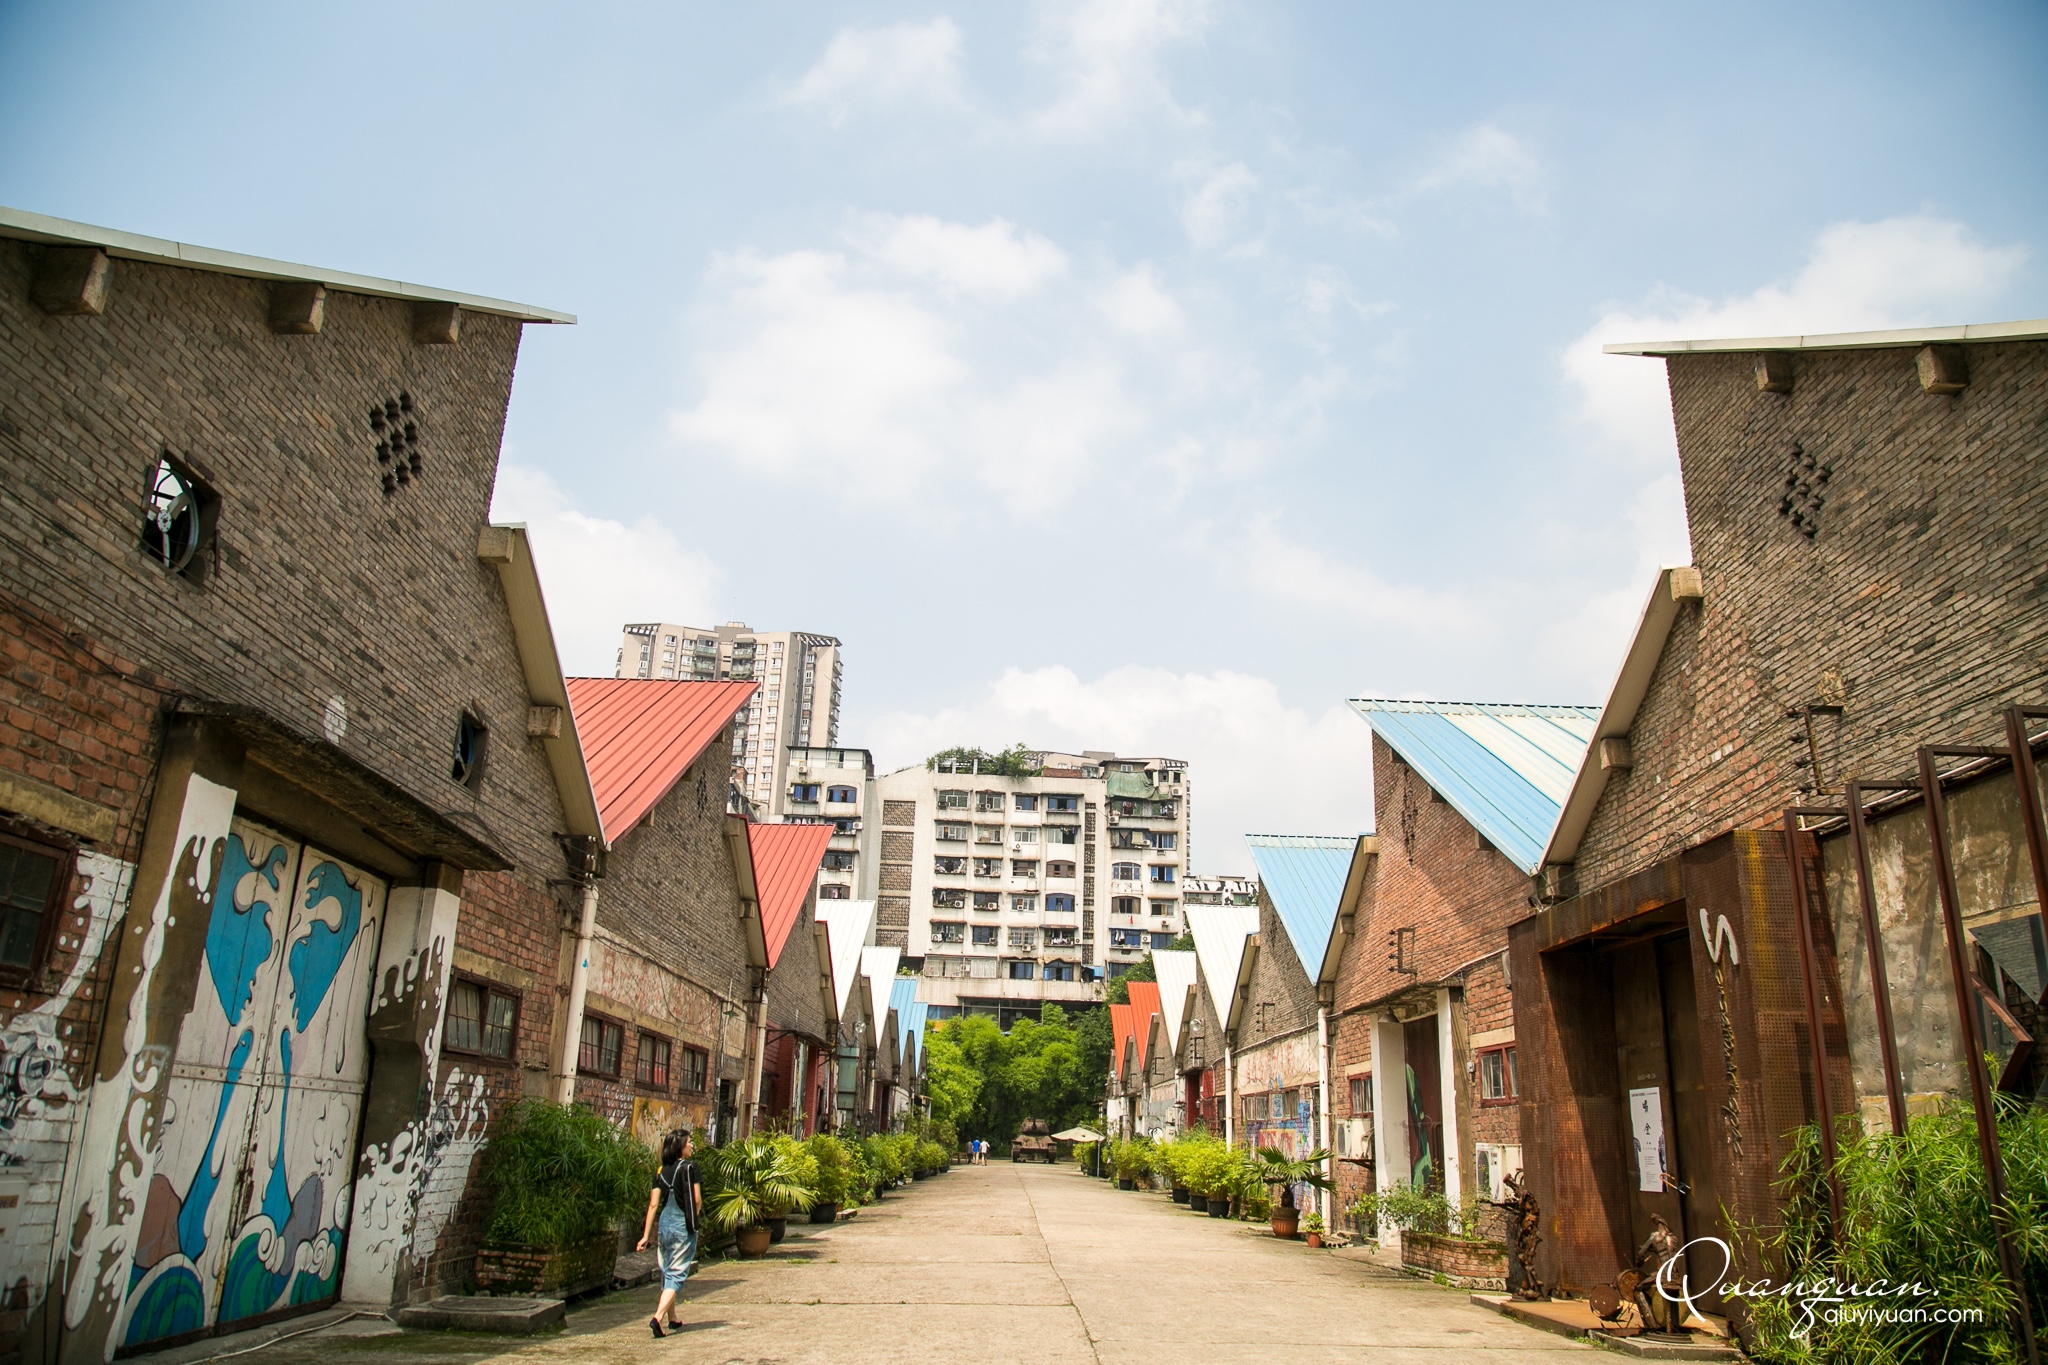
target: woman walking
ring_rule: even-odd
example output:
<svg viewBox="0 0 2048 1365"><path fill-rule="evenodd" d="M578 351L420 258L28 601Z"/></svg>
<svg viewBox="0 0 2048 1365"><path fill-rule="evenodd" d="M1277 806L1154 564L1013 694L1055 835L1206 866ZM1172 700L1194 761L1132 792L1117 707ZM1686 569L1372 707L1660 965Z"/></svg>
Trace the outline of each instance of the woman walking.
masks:
<svg viewBox="0 0 2048 1365"><path fill-rule="evenodd" d="M660 1166L654 1178L644 1228L636 1250L645 1251L651 1239L657 1242L663 1290L650 1326L657 1339L682 1325L674 1318L679 1295L697 1253L701 1205L701 1179L693 1155L693 1140L685 1130L668 1133L663 1140Z"/></svg>

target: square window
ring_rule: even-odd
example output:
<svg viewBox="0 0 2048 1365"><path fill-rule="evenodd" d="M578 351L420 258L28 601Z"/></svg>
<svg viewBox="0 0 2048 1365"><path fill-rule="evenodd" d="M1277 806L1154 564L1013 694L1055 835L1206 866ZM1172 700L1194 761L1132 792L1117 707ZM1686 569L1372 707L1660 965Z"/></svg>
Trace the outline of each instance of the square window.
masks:
<svg viewBox="0 0 2048 1365"><path fill-rule="evenodd" d="M0 976L23 984L41 963L46 951L46 934L56 918L57 905L68 885L71 858L67 850L0 835Z"/></svg>
<svg viewBox="0 0 2048 1365"><path fill-rule="evenodd" d="M1518 1096L1518 1090L1514 1046L1489 1049L1478 1054L1481 1102L1488 1104L1506 1104L1514 1102Z"/></svg>
<svg viewBox="0 0 2048 1365"><path fill-rule="evenodd" d="M1038 806L1038 798L1035 794L1021 793L1016 793L1013 798L1014 804L1013 808L1018 811L1035 811Z"/></svg>
<svg viewBox="0 0 2048 1365"><path fill-rule="evenodd" d="M623 1046L623 1026L617 1022L587 1013L582 1022L579 1039L578 1068L580 1072L615 1080L619 1078Z"/></svg>
<svg viewBox="0 0 2048 1365"><path fill-rule="evenodd" d="M656 1035L641 1033L636 1058L636 1085L663 1091L668 1090L670 1077L671 1044L669 1040Z"/></svg>
<svg viewBox="0 0 2048 1365"><path fill-rule="evenodd" d="M513 1057L519 1002L517 995L474 979L458 977L452 980L444 1021L443 1050L505 1060Z"/></svg>

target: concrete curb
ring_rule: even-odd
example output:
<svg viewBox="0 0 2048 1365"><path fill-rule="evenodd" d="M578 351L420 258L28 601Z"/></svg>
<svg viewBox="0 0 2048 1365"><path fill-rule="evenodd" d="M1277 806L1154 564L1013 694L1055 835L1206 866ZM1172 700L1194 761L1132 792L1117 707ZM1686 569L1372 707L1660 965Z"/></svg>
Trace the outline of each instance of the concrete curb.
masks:
<svg viewBox="0 0 2048 1365"><path fill-rule="evenodd" d="M552 1328L564 1322L567 1307L562 1299L482 1296L447 1296L397 1311L396 1319L400 1326L414 1330L462 1330L526 1336Z"/></svg>

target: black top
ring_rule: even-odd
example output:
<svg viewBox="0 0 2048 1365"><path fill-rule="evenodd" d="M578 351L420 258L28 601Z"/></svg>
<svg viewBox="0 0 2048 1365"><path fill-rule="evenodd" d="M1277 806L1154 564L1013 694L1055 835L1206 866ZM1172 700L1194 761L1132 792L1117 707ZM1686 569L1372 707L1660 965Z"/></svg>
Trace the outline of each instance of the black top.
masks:
<svg viewBox="0 0 2048 1365"><path fill-rule="evenodd" d="M687 1226L694 1233L697 1229L698 1210L691 1190L701 1186L701 1176L696 1162L685 1159L657 1169L651 1189L663 1192L678 1203L685 1217Z"/></svg>

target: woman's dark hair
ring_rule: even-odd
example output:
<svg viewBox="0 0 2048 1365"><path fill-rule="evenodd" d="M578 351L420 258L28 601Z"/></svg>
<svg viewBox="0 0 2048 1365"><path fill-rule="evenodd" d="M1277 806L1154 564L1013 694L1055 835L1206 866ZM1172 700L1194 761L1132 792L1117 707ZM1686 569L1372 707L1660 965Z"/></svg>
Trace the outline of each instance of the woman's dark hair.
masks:
<svg viewBox="0 0 2048 1365"><path fill-rule="evenodd" d="M662 1143L661 1154L662 1165L670 1165L682 1159L687 1138L687 1132L680 1130L674 1130L665 1135Z"/></svg>

